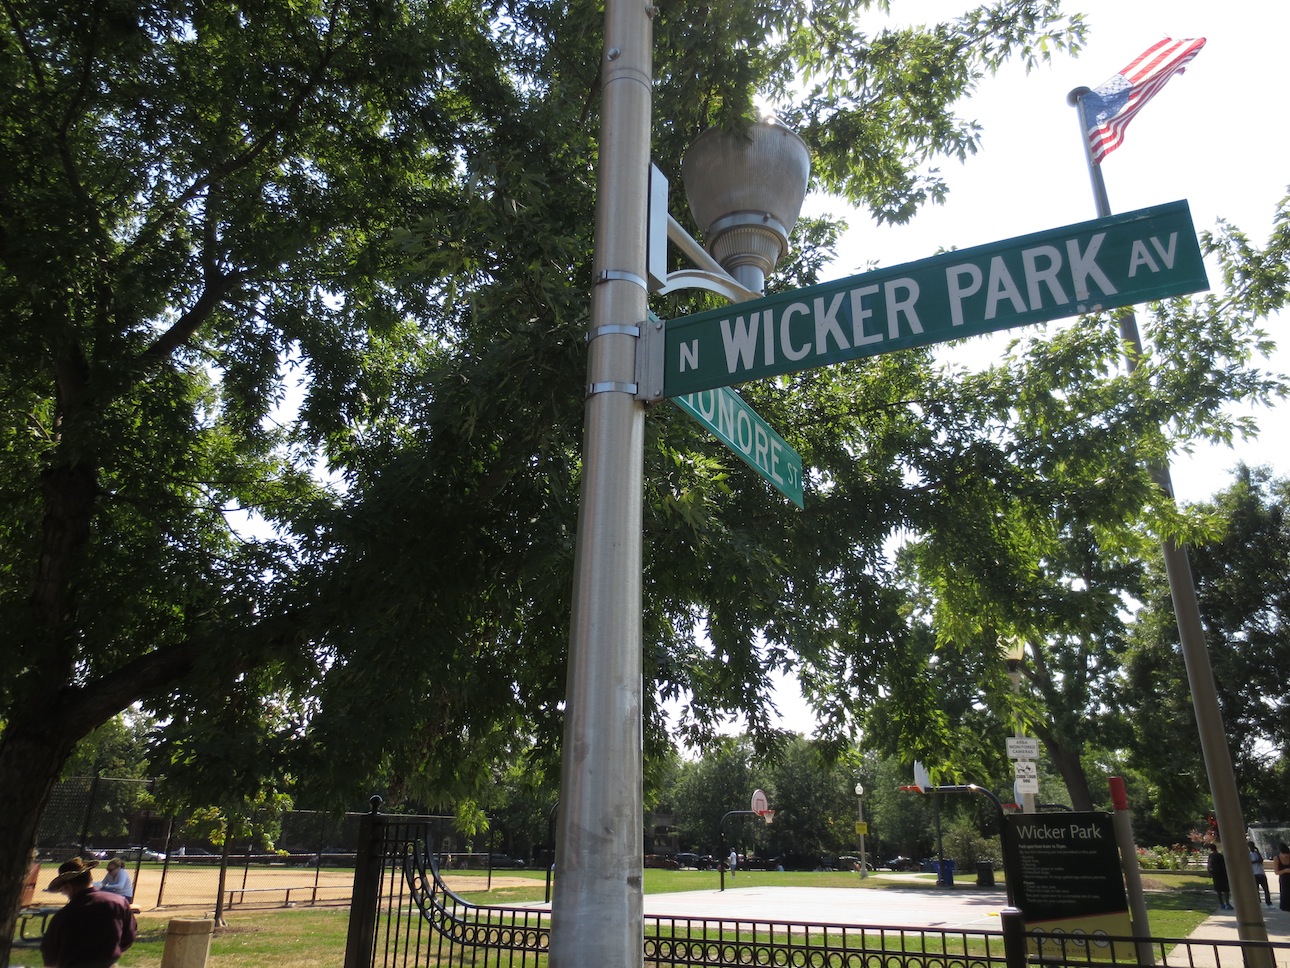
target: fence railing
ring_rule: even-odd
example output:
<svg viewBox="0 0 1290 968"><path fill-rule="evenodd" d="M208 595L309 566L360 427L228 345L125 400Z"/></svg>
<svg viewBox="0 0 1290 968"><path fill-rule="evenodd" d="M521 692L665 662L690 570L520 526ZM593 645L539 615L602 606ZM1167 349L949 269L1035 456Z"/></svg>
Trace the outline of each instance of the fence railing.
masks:
<svg viewBox="0 0 1290 968"><path fill-rule="evenodd" d="M934 929L713 917L645 915L643 961L650 968L728 968L735 966L820 966L824 968L1022 968L1035 964L1081 968L1111 965L1154 965L1166 968L1248 968L1290 965L1290 942L1255 944L1233 940L1151 939L1026 932L1019 911L1002 912L1003 930ZM478 905L455 894L441 878L433 849L442 818L384 817L374 812L364 819L364 832L357 863L344 968L401 968L446 965L474 968L541 968L546 965L550 935L550 913L539 907Z"/></svg>

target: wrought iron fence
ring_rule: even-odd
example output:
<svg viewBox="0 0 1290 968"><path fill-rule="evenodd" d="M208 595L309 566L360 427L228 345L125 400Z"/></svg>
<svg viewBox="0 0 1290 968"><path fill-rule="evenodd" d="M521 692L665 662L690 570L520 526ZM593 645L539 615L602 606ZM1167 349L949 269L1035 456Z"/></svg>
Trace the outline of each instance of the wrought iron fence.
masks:
<svg viewBox="0 0 1290 968"><path fill-rule="evenodd" d="M1111 965L1154 965L1165 968L1243 968L1247 966L1290 966L1290 943L1251 944L1239 941L1117 937L1025 932L1019 911L1004 911L1003 930L943 930L707 917L646 915L644 927L644 964L649 968L730 968L749 965L800 968L1021 968L1034 964L1080 968ZM545 908L478 905L457 895L443 881L432 849L450 818L382 817L374 810L365 818L356 871L344 968L404 968L442 965L475 968L543 968L547 962L550 922Z"/></svg>
<svg viewBox="0 0 1290 968"><path fill-rule="evenodd" d="M458 896L444 882L428 845L435 844L444 818L387 818L374 813L367 819L369 834L359 848L345 968L382 968L448 965L476 968L537 968L546 963L550 930L549 913L541 908L479 905ZM692 966L827 966L833 968L987 968L1007 965L1002 932L941 931L761 920L665 916L645 917L644 960L652 968Z"/></svg>

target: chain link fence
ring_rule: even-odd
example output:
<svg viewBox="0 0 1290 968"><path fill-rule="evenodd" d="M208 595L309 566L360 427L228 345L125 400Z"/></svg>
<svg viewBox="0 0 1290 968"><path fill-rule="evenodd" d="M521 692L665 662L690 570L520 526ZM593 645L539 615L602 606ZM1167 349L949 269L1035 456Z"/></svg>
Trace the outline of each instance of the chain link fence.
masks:
<svg viewBox="0 0 1290 968"><path fill-rule="evenodd" d="M225 906L284 906L350 903L361 815L301 810L284 814L273 852L248 844L230 843L227 864L222 863L221 849L207 841L182 836L184 818L161 815L151 809L153 781L98 776L69 778L55 788L43 816L36 841L37 862L47 871L40 873L33 905L60 905L64 898L44 891L58 864L75 855L105 862L113 856L123 860L134 884L134 903L144 911L164 907L196 907L214 911L222 894Z"/></svg>

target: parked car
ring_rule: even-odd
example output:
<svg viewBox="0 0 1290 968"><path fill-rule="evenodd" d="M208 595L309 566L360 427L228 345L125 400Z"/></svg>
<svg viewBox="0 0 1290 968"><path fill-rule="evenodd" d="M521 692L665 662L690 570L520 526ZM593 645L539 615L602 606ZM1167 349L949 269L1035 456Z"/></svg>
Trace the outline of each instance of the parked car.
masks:
<svg viewBox="0 0 1290 968"><path fill-rule="evenodd" d="M172 848L169 855L169 859L172 864L177 863L192 866L218 866L221 860L221 855L200 847L183 845L179 847ZM235 852L234 859L239 856Z"/></svg>
<svg viewBox="0 0 1290 968"><path fill-rule="evenodd" d="M901 855L899 855L884 862L882 866L887 869L894 871L906 872L918 870L919 866L918 862L911 858Z"/></svg>
<svg viewBox="0 0 1290 968"><path fill-rule="evenodd" d="M712 855L703 855L692 852L678 852L675 859L681 868L691 868L701 870L712 870L715 866L715 860Z"/></svg>
<svg viewBox="0 0 1290 968"><path fill-rule="evenodd" d="M491 865L493 869L504 868L524 868L526 865L522 859L511 858L509 855L501 853L495 853L491 855Z"/></svg>
<svg viewBox="0 0 1290 968"><path fill-rule="evenodd" d="M786 852L778 857L778 864L783 866L786 871L815 871L821 869L821 859L818 855L800 852Z"/></svg>
<svg viewBox="0 0 1290 968"><path fill-rule="evenodd" d="M356 851L337 846L328 846L321 850L320 863L325 866L353 867L356 861Z"/></svg>

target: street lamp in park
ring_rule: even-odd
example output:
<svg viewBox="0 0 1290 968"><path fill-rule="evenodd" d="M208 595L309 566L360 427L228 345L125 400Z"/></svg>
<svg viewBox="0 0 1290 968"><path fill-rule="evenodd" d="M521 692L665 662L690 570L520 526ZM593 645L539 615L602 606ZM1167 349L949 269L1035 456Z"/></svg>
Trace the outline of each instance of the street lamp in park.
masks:
<svg viewBox="0 0 1290 968"><path fill-rule="evenodd" d="M1020 694L1022 670L1026 660L1026 649L1025 640L1018 636L1000 638L999 643L1003 651L1015 701ZM1023 813L1034 813L1036 809L1036 798L1034 792L1021 792L1017 794ZM1024 736L1024 731L1018 725L1015 736ZM1014 762L1024 760L1024 757L1014 757Z"/></svg>
<svg viewBox="0 0 1290 968"><path fill-rule="evenodd" d="M862 783L857 782L854 789L857 797L858 814L857 829L860 840L860 875L862 879L867 878L867 867L866 840L867 826L864 818L863 803L864 789Z"/></svg>
<svg viewBox="0 0 1290 968"><path fill-rule="evenodd" d="M788 250L788 237L800 213L809 178L810 164L809 151L799 135L776 120L767 119L750 126L745 132L727 132L717 128L706 129L691 145L684 158L682 174L688 202L705 241L705 247L715 260L745 288L759 293L764 290L766 277Z"/></svg>
<svg viewBox="0 0 1290 968"><path fill-rule="evenodd" d="M692 258L699 255L726 280L725 290L748 299L761 287L741 285L728 274L734 270L750 280L775 264L761 255L751 259L722 251L712 256L677 240L685 234L668 216L650 232L650 169L653 6L621 0L606 0L601 61L601 112L582 469L566 681L565 716L550 954L551 968L630 968L643 964L642 666L642 510L645 400L640 392L637 362L641 333L648 319L650 245L662 232ZM802 202L768 205L736 197L737 210L712 212L703 228L715 238L749 237L766 250L766 230L787 234Z"/></svg>

